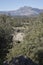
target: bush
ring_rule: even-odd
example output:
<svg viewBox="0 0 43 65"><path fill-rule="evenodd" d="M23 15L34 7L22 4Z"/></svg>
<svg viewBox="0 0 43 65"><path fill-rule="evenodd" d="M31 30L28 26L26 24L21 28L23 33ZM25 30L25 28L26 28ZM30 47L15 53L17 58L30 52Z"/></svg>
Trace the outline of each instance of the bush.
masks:
<svg viewBox="0 0 43 65"><path fill-rule="evenodd" d="M0 64L3 63L3 62L6 58L7 53L9 53L9 50L12 46L11 41L12 43L12 39L11 32L12 31L11 26L10 27L7 23L6 25L6 19L7 18L3 17L2 16L3 22L2 24L0 20Z"/></svg>

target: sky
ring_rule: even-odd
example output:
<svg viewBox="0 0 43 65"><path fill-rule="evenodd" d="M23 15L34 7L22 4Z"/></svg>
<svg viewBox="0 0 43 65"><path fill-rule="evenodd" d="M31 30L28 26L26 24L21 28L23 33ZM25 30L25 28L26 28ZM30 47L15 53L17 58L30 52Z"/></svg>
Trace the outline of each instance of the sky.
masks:
<svg viewBox="0 0 43 65"><path fill-rule="evenodd" d="M28 6L30 7L43 9L43 0L0 0L0 11L6 11L15 10L21 7Z"/></svg>

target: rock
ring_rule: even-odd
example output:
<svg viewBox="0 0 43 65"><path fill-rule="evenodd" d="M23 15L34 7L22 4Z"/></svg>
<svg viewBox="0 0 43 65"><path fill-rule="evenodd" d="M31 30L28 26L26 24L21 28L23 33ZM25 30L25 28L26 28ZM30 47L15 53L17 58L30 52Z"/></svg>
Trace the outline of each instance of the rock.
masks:
<svg viewBox="0 0 43 65"><path fill-rule="evenodd" d="M19 40L19 42L23 41L24 35L24 33L18 32L20 33L16 33L13 37L13 43L14 41L18 42Z"/></svg>

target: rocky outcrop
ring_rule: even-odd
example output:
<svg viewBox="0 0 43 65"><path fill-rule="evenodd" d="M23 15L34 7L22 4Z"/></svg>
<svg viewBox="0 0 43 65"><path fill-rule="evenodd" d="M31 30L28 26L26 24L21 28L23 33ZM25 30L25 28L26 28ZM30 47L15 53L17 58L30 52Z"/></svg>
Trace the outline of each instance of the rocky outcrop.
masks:
<svg viewBox="0 0 43 65"><path fill-rule="evenodd" d="M16 33L13 37L13 42L16 41L16 42L21 41L19 42L23 41L24 35L24 33L20 32L18 33Z"/></svg>

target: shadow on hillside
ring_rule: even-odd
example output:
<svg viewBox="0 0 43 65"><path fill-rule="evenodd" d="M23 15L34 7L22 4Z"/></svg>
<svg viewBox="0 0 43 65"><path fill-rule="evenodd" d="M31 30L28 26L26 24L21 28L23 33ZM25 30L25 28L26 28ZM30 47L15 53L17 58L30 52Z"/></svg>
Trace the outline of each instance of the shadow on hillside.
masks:
<svg viewBox="0 0 43 65"><path fill-rule="evenodd" d="M7 65L39 65L35 63L31 60L31 59L24 56L21 56L13 58L12 59L9 63L10 64L4 64Z"/></svg>

